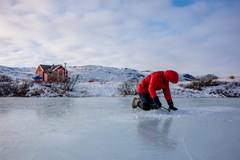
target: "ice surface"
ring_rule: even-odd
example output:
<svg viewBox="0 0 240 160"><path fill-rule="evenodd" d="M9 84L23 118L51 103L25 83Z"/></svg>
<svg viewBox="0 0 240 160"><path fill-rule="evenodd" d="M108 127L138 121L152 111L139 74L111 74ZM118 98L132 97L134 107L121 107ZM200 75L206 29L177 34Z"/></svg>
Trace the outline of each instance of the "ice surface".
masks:
<svg viewBox="0 0 240 160"><path fill-rule="evenodd" d="M0 98L0 160L12 160L16 159L21 160L77 160L81 159L102 160L110 159L119 160L135 159L140 160L144 160L148 159L155 160L163 159L168 160L178 159L191 160L211 160L215 159L220 160L239 160L240 156L240 99L198 98L193 99L179 98L173 100L180 111L167 113L163 110L146 112L139 109L131 110L131 101L132 97L120 97L110 98L97 97L93 98Z"/></svg>

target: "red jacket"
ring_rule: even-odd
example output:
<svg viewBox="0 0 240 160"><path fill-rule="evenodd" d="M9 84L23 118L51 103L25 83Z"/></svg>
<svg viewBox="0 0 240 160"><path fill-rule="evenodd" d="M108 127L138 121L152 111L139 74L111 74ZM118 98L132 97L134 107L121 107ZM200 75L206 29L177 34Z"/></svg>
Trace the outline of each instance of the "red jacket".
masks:
<svg viewBox="0 0 240 160"><path fill-rule="evenodd" d="M157 96L156 91L159 90L163 89L163 91L166 101L171 100L172 100L171 93L170 95L169 81L166 80L166 77L164 77L164 71L156 71L158 72L154 72L143 79L138 86L138 93L149 93L151 97L151 98L155 98Z"/></svg>

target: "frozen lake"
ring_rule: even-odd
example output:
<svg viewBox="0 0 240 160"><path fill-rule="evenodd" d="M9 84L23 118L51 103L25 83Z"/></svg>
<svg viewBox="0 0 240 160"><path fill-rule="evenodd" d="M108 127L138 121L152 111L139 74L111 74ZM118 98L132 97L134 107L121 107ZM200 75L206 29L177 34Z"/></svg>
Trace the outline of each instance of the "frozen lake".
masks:
<svg viewBox="0 0 240 160"><path fill-rule="evenodd" d="M157 160L161 159L168 160L240 160L240 99L219 99L197 98L193 99L189 98L177 98L173 100L180 111L168 113L164 111L143 111L139 109L135 110L131 109L131 103L132 97L102 98L96 98L0 98L0 160L108 160Z"/></svg>

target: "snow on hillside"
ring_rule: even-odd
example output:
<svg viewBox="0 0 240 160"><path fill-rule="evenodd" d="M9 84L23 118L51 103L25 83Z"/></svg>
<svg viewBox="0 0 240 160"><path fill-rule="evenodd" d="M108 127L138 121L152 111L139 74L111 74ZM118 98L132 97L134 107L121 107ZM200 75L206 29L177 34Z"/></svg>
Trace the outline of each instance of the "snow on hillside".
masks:
<svg viewBox="0 0 240 160"><path fill-rule="evenodd" d="M127 68L120 68L122 69L111 67L106 67L100 66L89 65L85 66L71 66L67 68L69 70L70 74L79 74L80 76L80 82L87 82L90 80L94 81L95 82L123 82L133 79L144 77L145 76L141 73L139 71Z"/></svg>
<svg viewBox="0 0 240 160"><path fill-rule="evenodd" d="M33 67L29 68L26 67L22 68L15 67L11 67L1 66L0 64L0 75L2 74L10 76L11 78L15 80L16 79L31 79L32 75L33 76L36 69L36 68Z"/></svg>
<svg viewBox="0 0 240 160"><path fill-rule="evenodd" d="M74 92L69 93L70 96L78 97L87 96L119 96L118 89L120 84L127 81L134 79L141 79L145 77L142 73L136 70L127 68L120 68L122 69L112 67L96 66L92 65L88 65L86 66L72 66L68 67L68 68L70 75L80 75L79 83L78 83L73 91Z"/></svg>
<svg viewBox="0 0 240 160"><path fill-rule="evenodd" d="M126 82L131 80L135 80L139 81L144 78L148 74L152 71L138 71L133 69L125 68L119 68L99 66L88 65L86 66L68 66L69 76L79 75L79 78L72 92L67 92L67 93L58 89L44 86L40 83L35 83L30 87L28 92L25 96L41 96L45 97L60 96L81 97L90 96L120 96L119 89L120 85ZM240 77L235 77L231 79L228 77L223 77L216 79L221 82L223 82L216 86L205 87L201 90L195 90L182 87L190 82L195 78L188 74L180 74L180 81L178 85L170 84L171 89L172 97L224 97L229 96L236 97L240 97ZM10 77L18 83L19 80L25 80L32 81L32 77L35 73L36 68L24 68L10 67L0 66L0 75L6 75ZM158 96L163 97L163 95L160 91ZM35 93L42 91L39 95Z"/></svg>

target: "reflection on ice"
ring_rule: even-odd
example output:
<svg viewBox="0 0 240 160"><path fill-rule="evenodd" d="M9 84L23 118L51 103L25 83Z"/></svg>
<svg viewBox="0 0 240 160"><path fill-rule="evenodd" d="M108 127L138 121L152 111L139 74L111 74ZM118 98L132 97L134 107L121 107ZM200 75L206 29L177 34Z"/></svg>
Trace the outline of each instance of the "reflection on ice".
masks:
<svg viewBox="0 0 240 160"><path fill-rule="evenodd" d="M171 127L171 124L173 120L172 118L168 118L166 119L152 119L140 120L138 124L138 131L139 135L144 143L147 147L156 148L163 151L170 151L174 150L177 144L177 143L176 139L175 139L169 135Z"/></svg>

